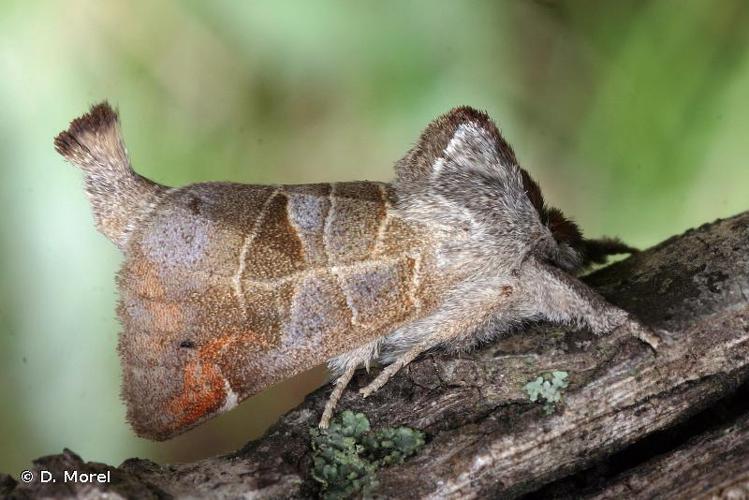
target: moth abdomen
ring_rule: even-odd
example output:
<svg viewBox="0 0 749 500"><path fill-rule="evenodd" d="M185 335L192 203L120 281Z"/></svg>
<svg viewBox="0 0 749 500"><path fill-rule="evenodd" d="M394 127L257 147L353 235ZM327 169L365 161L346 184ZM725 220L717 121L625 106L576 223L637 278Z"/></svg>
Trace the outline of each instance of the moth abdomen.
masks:
<svg viewBox="0 0 749 500"><path fill-rule="evenodd" d="M70 162L76 165L85 172L86 191L93 210L97 228L121 249L124 249L129 234L148 209L158 201L165 188L135 173L132 168L121 135L118 114L104 101L92 107L89 113L74 120L66 131L61 132L54 140L55 149Z"/></svg>

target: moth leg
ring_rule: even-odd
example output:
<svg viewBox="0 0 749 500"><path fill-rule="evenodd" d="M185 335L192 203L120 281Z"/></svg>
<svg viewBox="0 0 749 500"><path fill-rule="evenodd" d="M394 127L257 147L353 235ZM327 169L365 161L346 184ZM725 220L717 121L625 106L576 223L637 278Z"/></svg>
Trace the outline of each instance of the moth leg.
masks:
<svg viewBox="0 0 749 500"><path fill-rule="evenodd" d="M650 346L653 350L657 350L661 343L661 336L627 312L611 304L595 291L573 276L556 267L535 261L530 265L524 266L521 272L520 282L528 287L522 295L528 308L537 309L536 313L546 319L556 323L569 324L588 327L596 334L608 333L619 328L624 328L633 336Z"/></svg>
<svg viewBox="0 0 749 500"><path fill-rule="evenodd" d="M421 344L417 344L383 369L373 381L359 391L361 395L365 398L369 396L385 385L399 370L407 365L423 352L429 349L430 345Z"/></svg>
<svg viewBox="0 0 749 500"><path fill-rule="evenodd" d="M406 366L421 354L435 347L452 347L462 351L462 346L476 345L476 334L487 321L494 316L505 314L513 310L513 288L507 279L490 277L465 284L450 295L437 312L403 327L383 339L384 355L379 358L384 363L390 362L376 378L359 392L366 398L383 386L401 369Z"/></svg>
<svg viewBox="0 0 749 500"><path fill-rule="evenodd" d="M671 338L669 332L662 330L655 331L634 318L630 316L626 324L622 325L622 328L627 328L630 334L649 346L656 353L660 347L662 342L669 342Z"/></svg>
<svg viewBox="0 0 749 500"><path fill-rule="evenodd" d="M381 339L376 340L345 353L339 355L329 360L328 365L329 369L335 374L339 375L336 381L333 389L324 409L321 419L319 423L319 427L324 429L328 427L334 411L346 388L358 367L363 366L368 370L372 360L376 359L380 351Z"/></svg>
<svg viewBox="0 0 749 500"><path fill-rule="evenodd" d="M318 426L323 429L328 428L333 412L345 389L351 380L356 370L356 365L352 364L345 369L342 375L340 375L336 381L335 386L327 402Z"/></svg>

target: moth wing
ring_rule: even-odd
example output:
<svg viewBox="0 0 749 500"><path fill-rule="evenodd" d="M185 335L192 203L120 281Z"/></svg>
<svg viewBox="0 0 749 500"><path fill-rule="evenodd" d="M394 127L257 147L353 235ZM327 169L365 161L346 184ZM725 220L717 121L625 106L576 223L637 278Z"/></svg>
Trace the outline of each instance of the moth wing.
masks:
<svg viewBox="0 0 749 500"><path fill-rule="evenodd" d="M227 184L194 185L174 192L133 235L119 279L121 298L119 314L124 326L119 345L123 368L123 397L128 407L128 420L139 435L154 439L167 439L229 409L248 396L382 334L414 314L414 274L418 262L403 244L419 245L419 240L406 226L387 215L385 186L369 182L334 185L288 186L281 188Z"/></svg>
<svg viewBox="0 0 749 500"><path fill-rule="evenodd" d="M122 396L127 405L127 418L138 435L154 439L166 439L230 408L238 402L238 396L217 360L236 348L241 341L259 351L263 345L265 328L248 326L245 313L238 299L235 276L238 270L243 243L258 221L265 205L275 188L221 183L210 183L190 186L170 192L142 224L133 231L118 278L120 294L119 317L123 325L118 347L123 371ZM269 293L256 299L268 305L254 319L256 323L272 323L280 315Z"/></svg>

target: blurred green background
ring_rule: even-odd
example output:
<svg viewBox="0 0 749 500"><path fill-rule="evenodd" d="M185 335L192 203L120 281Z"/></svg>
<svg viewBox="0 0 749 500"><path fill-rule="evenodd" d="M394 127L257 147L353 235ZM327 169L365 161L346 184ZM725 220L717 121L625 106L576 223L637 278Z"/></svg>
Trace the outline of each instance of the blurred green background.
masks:
<svg viewBox="0 0 749 500"><path fill-rule="evenodd" d="M231 450L263 432L279 414L298 403L325 375L321 368L245 402L240 408L167 443L152 443L135 437L126 425L119 393L114 275L121 259L114 246L95 231L79 173L54 153L51 138L95 102L106 98L119 107L132 162L139 172L169 186L208 180L273 183L390 178L392 166L433 117L460 103L485 109L496 119L523 164L540 182L549 200L576 218L588 235L618 235L631 244L646 247L690 227L749 208L749 3L744 1L568 2L555 1L269 2L132 1L115 3L87 0L21 2L5 0L0 6L0 211L0 470L16 475L34 457L71 447L86 459L114 463L135 455L161 461L183 461Z"/></svg>

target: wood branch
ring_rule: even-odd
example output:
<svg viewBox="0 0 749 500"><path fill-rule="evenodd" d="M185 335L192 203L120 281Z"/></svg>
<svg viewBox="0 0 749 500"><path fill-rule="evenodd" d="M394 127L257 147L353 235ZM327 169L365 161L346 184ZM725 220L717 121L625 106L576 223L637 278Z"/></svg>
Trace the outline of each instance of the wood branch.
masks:
<svg viewBox="0 0 749 500"><path fill-rule="evenodd" d="M635 468L611 482L603 489L589 496L590 499L617 499L629 496L631 491L635 491L644 498L668 497L673 498L749 498L749 414L746 414L735 423L694 439L687 445Z"/></svg>
<svg viewBox="0 0 749 500"><path fill-rule="evenodd" d="M585 495L604 498L626 495L636 498L663 495L675 481L683 494L723 494L749 477L748 408L744 407L723 428L695 436L686 444L690 432L702 432L683 422L746 388L749 372L749 212L689 231L585 278L608 299L639 316L645 323L671 331L673 339L656 354L623 331L599 338L587 332L572 332L541 326L502 339L472 353L457 357L434 353L412 363L375 395L363 401L356 391L373 375L359 372L338 406L367 414L373 427L405 425L425 431L428 443L407 462L378 470L376 496L467 498L534 496L576 474L605 477L604 484L585 484ZM263 437L232 454L188 464L164 465L132 458L117 468L83 461L71 452L37 459L34 470L96 472L111 471L112 482L104 485L20 483L7 476L0 478L0 495L30 496L84 496L106 491L129 497L189 496L274 498L315 497L321 490L311 476L310 428L314 428L331 388L323 387L286 415ZM555 370L568 372L570 384L556 408L531 402L523 386L543 373ZM612 475L601 474L601 466L640 443L639 460ZM648 438L676 428L685 436L670 450L659 446L649 455ZM563 485L565 496L578 496L571 481Z"/></svg>

